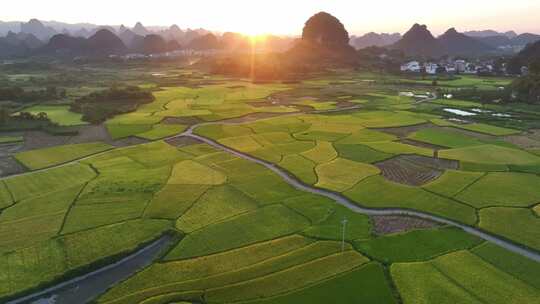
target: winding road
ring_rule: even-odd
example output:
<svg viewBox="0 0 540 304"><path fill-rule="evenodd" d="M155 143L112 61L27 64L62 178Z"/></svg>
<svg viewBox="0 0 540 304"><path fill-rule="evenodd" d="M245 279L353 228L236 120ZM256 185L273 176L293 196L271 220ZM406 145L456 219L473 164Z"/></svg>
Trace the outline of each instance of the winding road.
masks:
<svg viewBox="0 0 540 304"><path fill-rule="evenodd" d="M211 122L209 123L203 123L192 126L184 132L171 138L184 137L189 137L200 141L241 158L262 165L276 173L289 184L299 190L324 196L335 201L340 204L357 213L368 215L391 215L412 216L433 221L439 223L460 228L468 233L495 244L508 250L526 257L540 263L540 253L532 249L523 247L497 236L483 231L477 228L448 219L419 211L396 208L381 209L361 207L361 202L355 202L340 194L327 190L308 185L302 182L275 164L269 162L228 147L208 138L192 133L195 129L203 125L220 124L219 122Z"/></svg>
<svg viewBox="0 0 540 304"><path fill-rule="evenodd" d="M167 140L184 137L189 137L241 158L261 165L276 173L287 183L299 190L327 197L344 206L354 212L366 215L391 215L412 216L459 228L468 233L535 261L540 263L540 253L534 250L520 246L507 240L474 227L441 217L423 212L397 208L380 209L361 207L361 202L355 202L338 193L305 184L275 164L228 147L208 138L193 133L195 129L202 126L216 124L224 124L233 125L247 123L239 121L222 121L218 122L206 122L193 125L182 133L163 139ZM110 287L148 265L158 256L159 251L165 247L169 239L164 237L150 245L115 263L84 275L64 282L39 292L8 302L9 304L30 303L42 304L47 303L54 303L58 304L69 303L76 299L76 302L83 303L90 302ZM11 176L5 178L33 173L37 171L44 171L78 162L106 152L102 152L94 155L88 156L51 167L43 169ZM284 115L292 115L301 113L292 113Z"/></svg>

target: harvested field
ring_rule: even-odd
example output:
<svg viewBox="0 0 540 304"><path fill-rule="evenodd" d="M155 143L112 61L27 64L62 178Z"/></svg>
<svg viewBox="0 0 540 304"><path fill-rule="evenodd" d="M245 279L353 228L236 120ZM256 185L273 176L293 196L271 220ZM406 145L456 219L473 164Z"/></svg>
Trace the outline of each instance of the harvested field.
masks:
<svg viewBox="0 0 540 304"><path fill-rule="evenodd" d="M101 141L109 143L113 142L105 126L103 125L85 125L87 126L82 126L77 129L79 133L78 135L71 137L68 141L68 143L73 144L93 142Z"/></svg>
<svg viewBox="0 0 540 304"><path fill-rule="evenodd" d="M537 136L523 135L514 135L505 137L505 141L520 147L520 148L527 149L535 149L540 148L540 134L535 135ZM540 133L537 129L533 134L536 133Z"/></svg>
<svg viewBox="0 0 540 304"><path fill-rule="evenodd" d="M203 121L199 118L195 117L191 116L193 117L168 117L164 118L161 122L163 124L175 124L190 125L194 125L202 122Z"/></svg>
<svg viewBox="0 0 540 304"><path fill-rule="evenodd" d="M288 113L278 113L262 112L258 112L256 113L252 113L239 117L228 119L222 120L222 122L227 123L243 123L252 122L263 119L276 117L286 115L291 113L291 112ZM292 112L292 113L299 113L297 112Z"/></svg>
<svg viewBox="0 0 540 304"><path fill-rule="evenodd" d="M418 147L431 149L436 151L444 149L446 149L446 147L441 146L427 143L414 140L410 139L400 139L399 142L410 145L416 146Z"/></svg>
<svg viewBox="0 0 540 304"><path fill-rule="evenodd" d="M189 137L177 137L173 138L165 140L166 143L173 146L178 147L191 146L189 145L201 144L201 142L193 138Z"/></svg>
<svg viewBox="0 0 540 304"><path fill-rule="evenodd" d="M457 169L459 164L458 162L449 160L413 155L398 155L400 156L374 164L382 171L382 175L387 179L391 181L407 185L418 186L423 185L439 177L447 169Z"/></svg>
<svg viewBox="0 0 540 304"><path fill-rule="evenodd" d="M11 155L18 152L22 151L23 147L24 147L22 141L21 143L17 143L13 144L14 143L6 144L1 144L0 147L0 157L3 157Z"/></svg>
<svg viewBox="0 0 540 304"><path fill-rule="evenodd" d="M431 123L424 123L422 124L399 127L383 128L379 128L374 130L380 131L394 135L401 138L405 138L406 137L410 134L419 130L427 128L431 128L435 127L435 125Z"/></svg>
<svg viewBox="0 0 540 304"><path fill-rule="evenodd" d="M125 147L138 145L147 143L150 141L148 140L132 136L124 138L115 140L110 143L112 145L118 147Z"/></svg>
<svg viewBox="0 0 540 304"><path fill-rule="evenodd" d="M24 172L27 170L21 164L12 157L10 156L6 156L4 157L0 157L0 176L3 177L20 173Z"/></svg>
<svg viewBox="0 0 540 304"><path fill-rule="evenodd" d="M71 136L58 136L52 135L42 131L29 131L25 133L24 138L25 138L23 151L31 150L67 144L71 138Z"/></svg>
<svg viewBox="0 0 540 304"><path fill-rule="evenodd" d="M440 224L427 220L414 217L406 216L370 216L373 226L373 232L377 235L384 235L396 233L405 232L412 230L419 229L428 229L438 227L440 226Z"/></svg>

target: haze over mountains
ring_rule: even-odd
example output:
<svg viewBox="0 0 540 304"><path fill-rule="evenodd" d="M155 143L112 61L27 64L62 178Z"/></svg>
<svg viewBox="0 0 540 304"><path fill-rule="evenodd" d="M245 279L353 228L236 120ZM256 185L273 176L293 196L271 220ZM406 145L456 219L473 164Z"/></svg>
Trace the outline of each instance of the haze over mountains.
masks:
<svg viewBox="0 0 540 304"><path fill-rule="evenodd" d="M526 45L540 40L540 35L531 34L527 33L518 35L512 32L503 33L496 36L488 36L492 31L476 32L467 32L470 34L460 33L454 28L449 29L445 33L438 37L433 36L426 25L415 24L401 39L393 44L387 45L387 47L403 51L406 56L438 57L446 55L453 56L475 56L487 54L513 53L523 49Z"/></svg>
<svg viewBox="0 0 540 304"><path fill-rule="evenodd" d="M0 33L6 33L4 37L0 37L0 57L35 55L66 55L77 56L113 54L119 55L129 53L155 54L178 50L182 48L201 50L221 49L232 50L236 48L242 48L246 49L250 46L248 37L236 33L215 34L203 29L188 29L182 30L177 24L169 27L145 27L140 21L131 28L123 25L119 26L100 26L88 24L69 25L64 23L54 22L44 22L33 19L26 23L0 22ZM294 38L284 38L269 36L264 45L270 50L284 50L290 47Z"/></svg>
<svg viewBox="0 0 540 304"><path fill-rule="evenodd" d="M380 34L372 32L358 37L351 37L351 45L358 49L374 46L381 47L388 47L401 50L407 55L412 56L423 56L462 55L467 56L494 53L514 53L518 52L528 44L533 43L540 40L540 35L528 33L518 34L512 31L502 33L491 30L479 31L469 31L460 33L453 27L439 37L435 37L429 30L427 26L416 24L402 36L398 33L390 34L384 33Z"/></svg>
<svg viewBox="0 0 540 304"><path fill-rule="evenodd" d="M249 40L240 34L232 33L218 34L202 29L182 29L176 25L168 27L146 27L138 21L133 27L121 26L100 26L86 23L72 24L52 21L48 22L33 19L27 22L0 22L0 57L34 54L65 54L80 55L103 54L114 49L114 54L122 54L132 52L148 54L166 52L184 48L198 50L223 49L229 50L249 48ZM475 56L489 54L510 54L519 52L528 44L540 40L540 35L525 33L519 35L512 31L502 33L491 30L460 32L453 28L438 37L434 36L425 25L415 24L409 31L402 35L398 33L377 33L371 32L362 36L351 36L349 43L357 49L374 46L401 50L407 56L437 57L446 55L453 56ZM293 45L294 38L269 37L269 50L286 50ZM104 30L109 32L108 38L95 45L92 39L105 38L106 33L94 36ZM103 50L95 49L101 45ZM123 47L118 42L122 43Z"/></svg>

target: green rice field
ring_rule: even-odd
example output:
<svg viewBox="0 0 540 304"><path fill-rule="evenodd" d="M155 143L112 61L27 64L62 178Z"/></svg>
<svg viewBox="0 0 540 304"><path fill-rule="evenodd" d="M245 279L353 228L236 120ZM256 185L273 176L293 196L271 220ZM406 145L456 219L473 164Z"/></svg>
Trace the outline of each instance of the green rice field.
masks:
<svg viewBox="0 0 540 304"><path fill-rule="evenodd" d="M433 304L452 303L537 303L540 296L540 263L482 239L459 228L411 216L369 216L352 210L322 195L301 191L268 167L279 169L302 184L343 196L359 207L387 210L396 208L421 212L479 229L528 250L540 252L540 156L537 148L522 144L536 141L534 129L529 132L499 122L473 121L459 123L439 113L445 107L473 108L480 105L474 100L435 100L420 103L398 92L430 90L432 80L407 79L396 76L346 70L295 83L259 83L162 66L152 68L168 77L135 81L141 70L130 70L130 83L153 89L155 100L131 112L112 117L102 124L115 146L96 141L15 152L12 157L29 172L0 178L0 299L2 303L111 264L167 234L171 240L151 263L97 295L95 303L123 304L140 303L262 304L333 303ZM462 76L454 80L440 80L438 87L490 89L509 84L507 79ZM66 126L82 125L79 115L68 111L68 106L36 106L26 110L46 112L53 121ZM266 166L185 135L191 133L264 162ZM0 136L0 143L27 142L26 137Z"/></svg>

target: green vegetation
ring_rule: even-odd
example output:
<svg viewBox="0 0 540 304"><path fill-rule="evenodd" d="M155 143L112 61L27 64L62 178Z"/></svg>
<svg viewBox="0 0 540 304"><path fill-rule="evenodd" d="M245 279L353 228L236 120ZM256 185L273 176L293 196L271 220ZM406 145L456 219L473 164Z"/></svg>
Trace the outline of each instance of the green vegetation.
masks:
<svg viewBox="0 0 540 304"><path fill-rule="evenodd" d="M540 177L535 175L520 173L488 173L466 189L457 196L458 199L478 208L497 206L513 206L517 207L522 206L524 207L533 205L540 201ZM498 189L495 191L492 189Z"/></svg>
<svg viewBox="0 0 540 304"><path fill-rule="evenodd" d="M83 120L94 123L98 123L119 114L134 111L142 104L153 102L154 98L151 93L134 86L130 86L125 88L113 87L107 90L97 92L93 92L86 96L77 99L71 106L71 110L74 112L81 113Z"/></svg>
<svg viewBox="0 0 540 304"><path fill-rule="evenodd" d="M36 170L45 168L65 163L97 153L112 149L112 146L104 143L90 143L86 144L79 144L60 146L18 153L15 156L16 159L29 169Z"/></svg>
<svg viewBox="0 0 540 304"><path fill-rule="evenodd" d="M82 114L71 112L69 106L53 105L39 105L26 108L22 111L37 115L40 113L45 113L50 121L59 125L64 126L74 126L88 124L82 120L83 116Z"/></svg>
<svg viewBox="0 0 540 304"><path fill-rule="evenodd" d="M473 208L455 201L436 195L416 187L412 187L393 183L386 181L382 176L375 176L366 179L344 193L348 197L369 207L384 208L395 207L420 210L451 219L454 219L464 223L473 224L476 222L476 214Z"/></svg>
<svg viewBox="0 0 540 304"><path fill-rule="evenodd" d="M430 157L433 156L433 150L421 147L414 146L397 142L378 142L374 143L366 143L366 145L373 149L384 153L391 154L414 154L426 156Z"/></svg>
<svg viewBox="0 0 540 304"><path fill-rule="evenodd" d="M310 224L304 218L280 205L276 205L263 208L227 221L210 226L206 229L195 232L189 235L175 248L169 253L168 257L187 258L201 256L241 247L250 244L294 233L299 231Z"/></svg>
<svg viewBox="0 0 540 304"><path fill-rule="evenodd" d="M405 303L481 303L485 302L494 303L520 303L534 301L539 297L539 291L508 274L496 268L474 255L466 251L459 251L438 258L428 262L395 264L391 266L391 273L404 302Z"/></svg>
<svg viewBox="0 0 540 304"><path fill-rule="evenodd" d="M522 208L493 207L480 210L480 221L479 226L488 231L515 241L537 250L540 249L540 235L539 231L540 223L537 216L530 209Z"/></svg>
<svg viewBox="0 0 540 304"><path fill-rule="evenodd" d="M426 128L413 133L409 137L411 139L432 144L445 147L452 148L458 148L462 147L482 145L483 143L479 140L473 137L467 136L458 132L449 130L433 128Z"/></svg>
<svg viewBox="0 0 540 304"><path fill-rule="evenodd" d="M381 266L376 263L370 263L362 267L349 273L308 288L286 295L266 300L259 300L247 303L252 304L285 304L308 303L320 304L327 303L341 303L345 304L362 303L396 303L388 285Z"/></svg>
<svg viewBox="0 0 540 304"><path fill-rule="evenodd" d="M326 164L317 166L316 171L317 175L319 178L317 186L322 188L326 188L337 192L341 192L345 191L367 177L375 175L379 173L379 169L373 166L356 162L340 158L338 158Z"/></svg>
<svg viewBox="0 0 540 304"><path fill-rule="evenodd" d="M359 251L364 253L369 256L386 263L424 261L452 251L467 249L479 244L481 240L456 228L441 228L439 229L414 231L403 234L393 235L380 237L368 240L362 240L355 242L355 246Z"/></svg>
<svg viewBox="0 0 540 304"><path fill-rule="evenodd" d="M50 170L38 172L32 174L22 175L10 178L4 180L15 201L17 201L60 190L69 188L73 185L82 184L90 180L96 176L96 174L89 166L78 164L71 164L69 165L50 169ZM68 179L71 183L65 183Z"/></svg>
<svg viewBox="0 0 540 304"><path fill-rule="evenodd" d="M17 143L24 141L24 138L21 136L4 136L0 137L0 144L4 144Z"/></svg>
<svg viewBox="0 0 540 304"><path fill-rule="evenodd" d="M443 175L434 181L424 186L425 189L435 193L443 195L447 197L453 197L463 191L469 186L473 183L479 180L485 174L478 172L471 172L451 170L447 170Z"/></svg>
<svg viewBox="0 0 540 304"><path fill-rule="evenodd" d="M244 194L240 191L230 186L222 186L210 189L203 194L194 205L181 216L176 223L176 227L180 230L188 233L200 229L204 227L253 210L257 208L257 204L249 197Z"/></svg>
<svg viewBox="0 0 540 304"><path fill-rule="evenodd" d="M374 163L379 162L385 160L394 156L394 154L384 153L373 149L367 146L360 144L336 144L336 149L341 157L351 160L359 162L370 163Z"/></svg>
<svg viewBox="0 0 540 304"><path fill-rule="evenodd" d="M142 133L137 134L137 137L139 137L150 140L155 140L160 139L171 136L176 135L182 132L187 128L183 125L167 124L157 124L152 127L152 130Z"/></svg>
<svg viewBox="0 0 540 304"><path fill-rule="evenodd" d="M170 227L170 223L166 221L146 220L144 221L130 221L115 225L90 230L74 234L64 235L48 241L33 243L29 247L13 250L0 254L0 298L9 295L24 291L58 279L68 272L86 268L90 265L96 263L105 264L110 263L109 257L125 254L130 252L142 244L154 239Z"/></svg>
<svg viewBox="0 0 540 304"><path fill-rule="evenodd" d="M166 233L172 233L175 243L154 262L113 287L95 301L104 303L317 303L533 303L540 297L536 263L485 242L461 230L444 226L423 230L421 219L365 216L325 197L299 190L267 167L180 135L187 127L207 122L194 129L194 133L276 165L304 183L344 194L361 207L406 209L425 212L482 229L525 247L539 250L540 158L537 151L540 108L535 105L490 103L487 93L452 100L418 101L398 94L406 90L419 94L434 90L432 80L358 71L333 70L309 80L252 83L249 79L228 78L180 68L181 63L140 62L100 64L88 63L84 73L7 74L0 82L21 84L23 91L3 91L19 98L2 103L2 128L11 137L15 130L69 131L69 142L110 141L100 128L105 126L118 147L97 143L57 146L51 137L25 133L24 149L50 145L54 147L16 154L17 160L31 169L45 169L0 180L0 301L112 263ZM437 78L437 89L463 88L469 96L474 90L491 92L510 80L469 76ZM508 118L479 113L466 123L448 119L442 109L449 106L459 108L479 108L513 115ZM24 104L20 96L42 91L53 82L66 90L49 95L48 104ZM428 175L425 185L405 186L417 175ZM5 165L18 145L5 145ZM80 127L82 118L103 126ZM404 158L422 161L422 166L405 163ZM0 142L18 142L23 138L4 138ZM31 108L47 114L27 114ZM351 109L350 104L361 104L361 108ZM343 219L348 221L343 236ZM401 231L385 236L385 231Z"/></svg>
<svg viewBox="0 0 540 304"><path fill-rule="evenodd" d="M535 163L540 163L540 158L534 155L524 151L495 145L480 145L478 146L467 147L440 151L438 156L445 158L458 160L467 162L499 165L508 164L515 164L519 165Z"/></svg>

